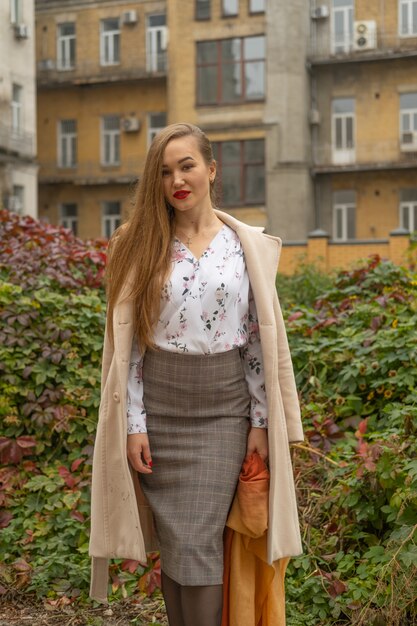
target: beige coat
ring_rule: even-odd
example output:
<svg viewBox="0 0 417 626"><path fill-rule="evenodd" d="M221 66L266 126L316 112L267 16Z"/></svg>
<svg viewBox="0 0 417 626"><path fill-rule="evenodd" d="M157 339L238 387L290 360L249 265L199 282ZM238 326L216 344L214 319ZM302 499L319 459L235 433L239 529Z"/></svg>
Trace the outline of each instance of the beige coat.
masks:
<svg viewBox="0 0 417 626"><path fill-rule="evenodd" d="M151 511L141 491L136 472L131 468L126 455L127 424L126 415L126 394L130 354L133 335L133 302L125 297L129 286L128 281L113 314L114 340L114 351L106 331L102 367L102 392L93 463L90 553L92 560L92 570L90 596L100 601L107 600L108 558L127 558L146 563L146 552L157 549ZM218 217L238 233L243 250L258 315L264 364L269 423L268 428L269 462L271 478L269 500L268 563L284 557L298 555L302 552L289 443L303 440L299 406L290 354L283 320L275 287L275 281L282 240L263 233L258 229L249 226L220 211L216 211Z"/></svg>

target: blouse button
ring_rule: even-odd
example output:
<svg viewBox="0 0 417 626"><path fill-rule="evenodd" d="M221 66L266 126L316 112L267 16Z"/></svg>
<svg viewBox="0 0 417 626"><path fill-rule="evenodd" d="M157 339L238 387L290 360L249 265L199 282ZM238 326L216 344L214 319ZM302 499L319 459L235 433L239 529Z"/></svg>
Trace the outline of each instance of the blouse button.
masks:
<svg viewBox="0 0 417 626"><path fill-rule="evenodd" d="M113 393L113 398L115 402L119 402L120 400L120 396L119 391L118 393L117 391Z"/></svg>

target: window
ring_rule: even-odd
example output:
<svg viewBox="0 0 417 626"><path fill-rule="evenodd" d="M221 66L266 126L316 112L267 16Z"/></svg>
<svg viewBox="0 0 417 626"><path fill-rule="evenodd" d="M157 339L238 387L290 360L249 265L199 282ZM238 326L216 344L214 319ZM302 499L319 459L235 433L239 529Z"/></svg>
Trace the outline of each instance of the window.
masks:
<svg viewBox="0 0 417 626"><path fill-rule="evenodd" d="M57 59L58 69L63 70L72 70L75 66L76 38L75 23L65 23L58 25L57 52Z"/></svg>
<svg viewBox="0 0 417 626"><path fill-rule="evenodd" d="M120 27L118 18L107 19L101 20L100 54L101 61L101 65L114 65L120 63Z"/></svg>
<svg viewBox="0 0 417 626"><path fill-rule="evenodd" d="M417 145L417 92L413 93L400 94L400 136L402 148L408 145L412 148Z"/></svg>
<svg viewBox="0 0 417 626"><path fill-rule="evenodd" d="M22 0L10 0L10 20L12 24L18 24L22 22L23 21L22 16Z"/></svg>
<svg viewBox="0 0 417 626"><path fill-rule="evenodd" d="M354 0L333 0L332 23L332 49L333 53L344 53L348 52L352 49L353 41Z"/></svg>
<svg viewBox="0 0 417 626"><path fill-rule="evenodd" d="M148 116L148 148L156 134L163 128L167 125L166 113L150 113Z"/></svg>
<svg viewBox="0 0 417 626"><path fill-rule="evenodd" d="M58 161L59 167L68 168L75 167L77 162L77 120L62 120L59 122L58 143Z"/></svg>
<svg viewBox="0 0 417 626"><path fill-rule="evenodd" d="M407 189L401 190L400 211L400 226L410 232L417 231L417 188L412 189Z"/></svg>
<svg viewBox="0 0 417 626"><path fill-rule="evenodd" d="M355 239L356 233L355 219L356 209L356 195L354 191L348 190L338 191L333 194L333 236L335 241L345 241L351 239Z"/></svg>
<svg viewBox="0 0 417 626"><path fill-rule="evenodd" d="M402 36L417 36L417 0L400 0L399 12L400 18L399 22L400 34Z"/></svg>
<svg viewBox="0 0 417 626"><path fill-rule="evenodd" d="M332 107L332 136L333 162L337 164L353 163L355 159L355 100L352 98L340 98L333 100Z"/></svg>
<svg viewBox="0 0 417 626"><path fill-rule="evenodd" d="M76 236L78 233L78 208L76 203L65 203L60 205L60 225L66 228L71 230Z"/></svg>
<svg viewBox="0 0 417 626"><path fill-rule="evenodd" d="M213 144L215 157L218 164L220 183L220 189L223 206L235 206L263 204L265 200L265 168L264 139L236 141L228 141Z"/></svg>
<svg viewBox="0 0 417 626"><path fill-rule="evenodd" d="M265 37L261 35L252 37L209 41L197 43L197 94L198 104L236 103L245 101L260 100L264 98L265 90Z"/></svg>
<svg viewBox="0 0 417 626"><path fill-rule="evenodd" d="M222 15L225 17L236 16L238 15L239 7L239 0L222 0Z"/></svg>
<svg viewBox="0 0 417 626"><path fill-rule="evenodd" d="M195 7L195 16L196 20L209 20L211 16L211 0L196 0Z"/></svg>
<svg viewBox="0 0 417 626"><path fill-rule="evenodd" d="M119 201L106 201L102 203L102 235L107 238L110 238L113 232L120 226L121 222L121 206Z"/></svg>
<svg viewBox="0 0 417 626"><path fill-rule="evenodd" d="M11 114L12 130L13 132L18 133L22 131L22 97L23 89L20 85L13 83L12 88Z"/></svg>
<svg viewBox="0 0 417 626"><path fill-rule="evenodd" d="M22 214L24 209L24 186L20 185L13 185L13 193L11 206L11 210L18 213Z"/></svg>
<svg viewBox="0 0 417 626"><path fill-rule="evenodd" d="M159 15L149 15L147 19L147 72L164 72L166 68L167 29L166 24L166 14L161 14Z"/></svg>
<svg viewBox="0 0 417 626"><path fill-rule="evenodd" d="M115 115L107 116L102 118L102 143L101 141L102 148L101 161L103 165L118 165L120 162L120 117Z"/></svg>
<svg viewBox="0 0 417 626"><path fill-rule="evenodd" d="M249 12L252 13L261 13L265 12L266 6L266 0L249 0Z"/></svg>

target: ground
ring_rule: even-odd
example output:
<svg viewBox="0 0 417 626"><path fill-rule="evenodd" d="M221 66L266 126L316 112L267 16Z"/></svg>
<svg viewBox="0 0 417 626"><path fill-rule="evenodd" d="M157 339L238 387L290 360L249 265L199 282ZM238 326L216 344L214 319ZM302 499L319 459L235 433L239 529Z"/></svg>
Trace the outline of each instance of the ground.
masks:
<svg viewBox="0 0 417 626"><path fill-rule="evenodd" d="M99 606L97 608L87 607L82 608L69 606L54 606L37 601L26 594L10 596L7 594L0 599L0 626L144 626L150 624L157 626L168 626L162 595L155 594L153 598L141 597L136 596L117 603Z"/></svg>

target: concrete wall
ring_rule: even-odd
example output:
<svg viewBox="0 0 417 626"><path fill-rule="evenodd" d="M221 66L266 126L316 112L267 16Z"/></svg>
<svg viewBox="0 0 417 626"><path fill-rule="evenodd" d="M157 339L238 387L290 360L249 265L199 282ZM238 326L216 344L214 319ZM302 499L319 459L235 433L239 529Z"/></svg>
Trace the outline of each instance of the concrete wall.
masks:
<svg viewBox="0 0 417 626"><path fill-rule="evenodd" d="M36 154L36 95L35 72L35 43L34 0L25 0L22 4L22 14L20 22L28 27L28 37L20 39L15 36L14 26L11 22L10 3L5 1L0 4L0 202L7 207L11 206L14 185L23 186L24 204L20 212L36 217L37 213L37 167L35 162ZM12 131L11 103L13 82L22 87L21 130L17 133Z"/></svg>

